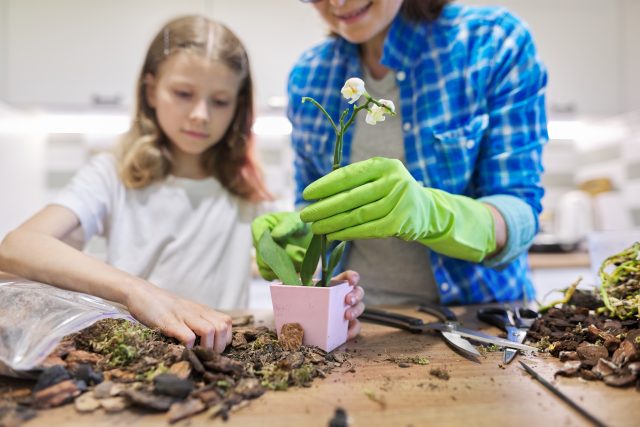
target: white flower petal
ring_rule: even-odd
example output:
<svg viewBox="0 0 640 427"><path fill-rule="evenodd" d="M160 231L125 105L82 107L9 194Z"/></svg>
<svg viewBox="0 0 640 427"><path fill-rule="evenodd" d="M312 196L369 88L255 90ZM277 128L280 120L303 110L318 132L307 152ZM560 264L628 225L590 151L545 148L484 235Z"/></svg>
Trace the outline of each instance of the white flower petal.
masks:
<svg viewBox="0 0 640 427"><path fill-rule="evenodd" d="M348 99L350 104L355 103L365 92L365 85L363 80L359 78L354 77L347 80L341 90L341 93L345 99Z"/></svg>
<svg viewBox="0 0 640 427"><path fill-rule="evenodd" d="M373 105L368 111L365 121L370 125L374 125L378 122L385 121L385 115L386 109L377 105Z"/></svg>

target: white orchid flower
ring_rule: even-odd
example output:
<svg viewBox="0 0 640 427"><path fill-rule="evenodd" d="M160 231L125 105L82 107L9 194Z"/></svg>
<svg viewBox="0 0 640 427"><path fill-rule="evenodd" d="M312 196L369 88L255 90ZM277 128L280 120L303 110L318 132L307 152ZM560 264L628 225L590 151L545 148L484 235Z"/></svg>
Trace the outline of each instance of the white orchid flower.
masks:
<svg viewBox="0 0 640 427"><path fill-rule="evenodd" d="M345 99L348 99L349 104L355 103L365 92L365 84L363 80L359 78L353 77L355 78L349 78L345 83L342 89L341 88L341 93Z"/></svg>
<svg viewBox="0 0 640 427"><path fill-rule="evenodd" d="M368 111L365 120L367 124L374 125L378 122L381 122L385 120L385 115L395 113L395 107L392 101L382 99L378 101L383 106L376 105L372 105Z"/></svg>

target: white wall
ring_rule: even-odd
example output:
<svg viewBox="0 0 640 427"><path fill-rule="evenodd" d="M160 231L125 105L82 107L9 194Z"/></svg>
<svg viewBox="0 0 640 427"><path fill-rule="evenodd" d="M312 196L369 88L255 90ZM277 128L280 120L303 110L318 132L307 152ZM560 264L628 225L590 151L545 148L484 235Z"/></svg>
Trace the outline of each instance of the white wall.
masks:
<svg viewBox="0 0 640 427"><path fill-rule="evenodd" d="M631 94L628 89L637 85L636 79L639 58L630 62L629 57L638 58L638 40L640 40L640 29L637 24L640 14L638 0L460 0L461 3L473 5L498 5L505 6L530 25L540 55L548 69L549 75L547 102L551 113L574 106L576 111L583 114L608 115L621 113L633 105L640 106L640 93Z"/></svg>
<svg viewBox="0 0 640 427"><path fill-rule="evenodd" d="M633 111L640 110L640 25L637 24L640 19L640 1L636 0L622 0L621 14L623 34L621 42L622 54L622 73L621 78L624 83L623 98L623 110L628 111Z"/></svg>
<svg viewBox="0 0 640 427"><path fill-rule="evenodd" d="M43 105L61 107L90 105L94 95L109 98L119 97L126 108L132 105L135 80L150 40L165 22L174 17L187 14L204 14L224 23L236 33L246 46L253 66L258 105L265 108L271 96L284 96L286 78L291 65L304 50L322 39L325 32L312 6L293 0L139 0L107 2L80 0L0 0L0 12L7 23L0 28L0 48L4 37L6 47L0 54L0 83L5 82L7 89L0 99L22 106Z"/></svg>
<svg viewBox="0 0 640 427"><path fill-rule="evenodd" d="M6 99L7 95L7 77L6 75L8 58L7 55L8 19L7 0L0 0L0 100Z"/></svg>
<svg viewBox="0 0 640 427"><path fill-rule="evenodd" d="M0 103L0 241L6 233L17 226L43 206L45 199L45 135L31 132L27 129L20 131L3 131L2 121L9 120L14 124L27 119L25 115L14 111Z"/></svg>

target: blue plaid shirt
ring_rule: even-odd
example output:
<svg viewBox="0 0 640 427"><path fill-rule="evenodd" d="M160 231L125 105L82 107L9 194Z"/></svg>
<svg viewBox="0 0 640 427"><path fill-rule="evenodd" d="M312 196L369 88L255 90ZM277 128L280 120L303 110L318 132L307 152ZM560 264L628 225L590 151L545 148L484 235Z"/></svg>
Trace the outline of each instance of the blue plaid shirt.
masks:
<svg viewBox="0 0 640 427"><path fill-rule="evenodd" d="M546 84L546 72L538 57L530 34L525 25L503 8L482 8L448 5L436 21L429 23L410 23L398 15L392 23L383 50L382 63L395 72L399 88L405 158L408 170L416 180L427 186L489 202L503 214L509 231L507 246L497 256L481 264L455 259L430 251L432 265L442 304L518 300L525 292L531 298L534 294L528 271L526 251L537 231L543 191L540 185L542 147L547 140L544 92ZM341 112L349 105L339 92L347 78L363 75L357 46L339 37L329 39L304 53L292 70L289 80L289 118L293 125L292 137L295 154L296 205L305 204L301 194L305 187L331 170L335 135L327 119L309 103L301 104L301 96L313 97L323 105L337 123ZM345 134L343 163L348 165L354 126Z"/></svg>

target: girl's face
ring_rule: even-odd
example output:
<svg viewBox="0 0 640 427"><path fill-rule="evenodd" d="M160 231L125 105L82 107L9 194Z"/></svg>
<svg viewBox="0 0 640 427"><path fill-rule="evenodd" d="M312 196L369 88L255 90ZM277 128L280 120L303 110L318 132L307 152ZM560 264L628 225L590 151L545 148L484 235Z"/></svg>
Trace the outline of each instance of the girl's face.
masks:
<svg viewBox="0 0 640 427"><path fill-rule="evenodd" d="M212 61L194 54L179 52L168 58L160 67L156 76L148 75L145 80L147 87L147 100L154 109L160 126L169 139L172 145L171 149L177 157L198 157L209 148L219 142L224 135L233 119L236 110L237 96L242 79L224 64L218 61Z"/></svg>
<svg viewBox="0 0 640 427"><path fill-rule="evenodd" d="M401 7L403 0L321 0L312 4L333 31L352 43L359 44L365 44L380 37L384 38L387 29Z"/></svg>

